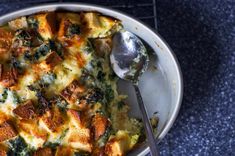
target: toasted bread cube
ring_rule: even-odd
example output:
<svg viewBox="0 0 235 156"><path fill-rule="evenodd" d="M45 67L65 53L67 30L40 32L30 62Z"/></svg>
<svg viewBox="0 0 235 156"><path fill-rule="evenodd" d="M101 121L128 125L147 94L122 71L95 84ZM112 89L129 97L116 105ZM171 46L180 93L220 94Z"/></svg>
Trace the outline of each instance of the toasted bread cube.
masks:
<svg viewBox="0 0 235 156"><path fill-rule="evenodd" d="M106 57L104 56L110 54L110 53L112 49L112 39L109 37L105 37L107 38L98 38L94 40L95 53L99 56L102 57Z"/></svg>
<svg viewBox="0 0 235 156"><path fill-rule="evenodd" d="M10 122L8 121L6 121L1 124L0 125L0 142L7 140L16 136L17 136L17 132Z"/></svg>
<svg viewBox="0 0 235 156"><path fill-rule="evenodd" d="M41 138L43 141L44 142L46 141L47 137L47 133L44 129L40 129L40 126L39 128L36 120L28 120L22 119L18 121L18 125L20 129L20 131L24 131L23 132L33 136L37 138Z"/></svg>
<svg viewBox="0 0 235 156"><path fill-rule="evenodd" d="M87 36L91 38L95 38L99 36L99 35L102 30L102 25L99 19L99 14L97 13L91 12L87 12L89 13L82 13L81 16L81 21L83 25L83 31L86 32Z"/></svg>
<svg viewBox="0 0 235 156"><path fill-rule="evenodd" d="M69 145L70 144L71 147L75 149L78 149L84 151L91 152L92 150L92 144L90 142L90 130L87 128L72 128L68 131L67 135L68 137L67 141Z"/></svg>
<svg viewBox="0 0 235 156"><path fill-rule="evenodd" d="M103 27L103 28L100 34L99 33L99 37L106 37L111 35L118 31L122 28L119 21L110 17L104 16L100 16L99 18L101 23Z"/></svg>
<svg viewBox="0 0 235 156"><path fill-rule="evenodd" d="M81 22L83 25L83 32L84 30L89 38L105 37L111 35L115 29L118 29L119 22L116 20L109 17L99 15L99 14L94 12L91 12L87 13L82 13L81 16Z"/></svg>
<svg viewBox="0 0 235 156"><path fill-rule="evenodd" d="M37 116L35 107L32 101L33 100L29 100L27 101L23 104L19 105L18 107L13 110L13 113L20 117L20 118L25 119L33 119Z"/></svg>
<svg viewBox="0 0 235 156"><path fill-rule="evenodd" d="M54 132L55 132L59 131L60 127L62 127L65 122L65 121L62 114L57 106L53 106L52 109L51 109L47 111L46 112L41 118L43 122L47 127L49 131Z"/></svg>
<svg viewBox="0 0 235 156"><path fill-rule="evenodd" d="M122 156L126 154L126 152L130 150L133 146L132 140L128 133L128 132L121 130L119 130L116 134L115 136L110 137L109 141L106 143L105 150L105 154L109 156Z"/></svg>
<svg viewBox="0 0 235 156"><path fill-rule="evenodd" d="M5 113L5 112L0 111L0 124L9 119L10 119L10 116L6 114Z"/></svg>
<svg viewBox="0 0 235 156"><path fill-rule="evenodd" d="M93 156L105 156L105 150L104 146L100 147L97 147L93 148L92 153Z"/></svg>
<svg viewBox="0 0 235 156"><path fill-rule="evenodd" d="M40 63L39 65L42 70L49 71L51 70L57 65L61 62L62 62L62 61L61 57L55 52L53 51L47 55L45 60Z"/></svg>
<svg viewBox="0 0 235 156"><path fill-rule="evenodd" d="M28 26L26 17L21 17L19 18L18 18L12 21L8 22L9 27L13 30L24 29L22 28L27 28Z"/></svg>
<svg viewBox="0 0 235 156"><path fill-rule="evenodd" d="M57 147L56 151L55 156L73 156L74 154L71 147L62 146L58 146L60 147Z"/></svg>
<svg viewBox="0 0 235 156"><path fill-rule="evenodd" d="M70 104L75 104L77 99L78 99L79 95L80 94L84 92L85 90L83 86L81 85L80 84L77 80L73 80L72 83L69 84L66 88L61 91L60 95Z"/></svg>
<svg viewBox="0 0 235 156"><path fill-rule="evenodd" d="M1 62L3 60L8 60L10 57L10 51L9 51L11 46L13 37L14 37L12 32L7 29L6 29L2 27L0 29L0 58Z"/></svg>
<svg viewBox="0 0 235 156"><path fill-rule="evenodd" d="M16 84L17 82L18 77L18 73L17 69L13 67L14 68L10 68L6 69L4 65L0 65L0 67L1 71L0 69L1 75L0 84L1 84L5 87L10 87Z"/></svg>
<svg viewBox="0 0 235 156"><path fill-rule="evenodd" d="M36 15L34 16L35 18L38 22L38 31L40 35L41 35L44 40L47 40L53 38L53 34L55 33L56 29L55 22L56 24L56 17L54 12L48 12L50 13L45 13Z"/></svg>
<svg viewBox="0 0 235 156"><path fill-rule="evenodd" d="M92 126L94 134L95 140L99 139L105 132L107 129L109 125L109 123L108 118L102 115L97 113L92 119Z"/></svg>
<svg viewBox="0 0 235 156"><path fill-rule="evenodd" d="M8 149L5 145L1 144L0 145L0 156L7 156L7 153Z"/></svg>
<svg viewBox="0 0 235 156"><path fill-rule="evenodd" d="M67 141L71 146L73 148L85 151L91 152L92 148L92 144L90 142L91 136L90 131L88 128L84 127L84 123L82 123L81 117L78 111L70 109L70 110L67 111L67 114L69 118L70 124L70 128L67 134Z"/></svg>
<svg viewBox="0 0 235 156"><path fill-rule="evenodd" d="M67 114L69 118L71 123L77 127L82 127L82 124L81 117L78 111L72 109L68 109L70 110L67 110Z"/></svg>
<svg viewBox="0 0 235 156"><path fill-rule="evenodd" d="M34 152L33 156L54 156L52 149L48 147L44 147L46 148L40 148L36 151Z"/></svg>
<svg viewBox="0 0 235 156"><path fill-rule="evenodd" d="M69 21L64 18L62 18L60 22L58 34L58 39L61 40L63 39L66 34L66 31L69 24Z"/></svg>

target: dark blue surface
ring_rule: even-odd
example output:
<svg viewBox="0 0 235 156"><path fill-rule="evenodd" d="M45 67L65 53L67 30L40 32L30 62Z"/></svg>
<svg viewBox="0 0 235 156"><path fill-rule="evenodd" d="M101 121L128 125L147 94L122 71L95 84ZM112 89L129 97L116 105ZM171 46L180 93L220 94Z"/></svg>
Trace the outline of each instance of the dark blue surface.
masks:
<svg viewBox="0 0 235 156"><path fill-rule="evenodd" d="M176 122L170 132L166 137L161 144L162 155L182 155L187 156L196 155L229 156L235 155L235 1L230 0L212 0L208 1L202 0L159 0L157 4L158 22L158 31L168 42L176 54L181 65L184 78L184 84L185 86L183 104Z"/></svg>
<svg viewBox="0 0 235 156"><path fill-rule="evenodd" d="M184 78L185 91L181 110L177 119L173 127L161 143L160 146L162 155L185 156L197 155L202 156L212 155L213 156L230 156L235 155L235 0L157 0L158 32L165 38L176 54L181 65ZM8 4L1 3L7 0L0 0L0 11L1 14L27 6L35 5L37 1L28 0L33 4L27 4L22 2L10 0ZM151 9L147 7L140 11L135 8L125 9L123 11L140 16L141 14L145 15L152 14ZM103 2L96 0L90 1L82 1L106 5L113 5L125 2L124 0L117 0L113 1L103 0ZM146 20L144 21L153 26L152 20ZM137 3L137 1L130 0L131 5ZM138 0L139 3L148 2L143 0ZM48 0L39 0L43 2Z"/></svg>

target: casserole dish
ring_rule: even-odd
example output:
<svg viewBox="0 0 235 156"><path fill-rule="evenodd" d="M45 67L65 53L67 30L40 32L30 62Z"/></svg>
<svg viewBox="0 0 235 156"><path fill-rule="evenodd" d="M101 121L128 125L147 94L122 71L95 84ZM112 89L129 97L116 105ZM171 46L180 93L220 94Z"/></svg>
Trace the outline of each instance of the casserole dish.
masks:
<svg viewBox="0 0 235 156"><path fill-rule="evenodd" d="M156 111L159 118L159 123L156 137L159 142L167 133L174 122L178 113L182 99L183 91L183 81L179 65L177 60L174 54L170 48L164 40L155 32L147 26L135 19L129 16L114 10L99 6L92 5L88 4L70 3L61 3L59 4L52 4L37 6L16 11L0 17L0 23L1 25L18 17L23 16L34 14L39 12L58 11L80 12L83 11L96 11L104 15L112 17L117 19L121 21L124 28L140 37L143 41L147 43L152 50L152 52L149 70L142 76L139 83L143 98L149 114L151 117ZM128 95L129 97L127 101L130 105L130 115L136 117L140 117L140 113L136 106L136 98L133 89L130 84L120 80L119 84L119 88L120 92ZM130 155L143 155L147 154L149 150L145 143L128 154Z"/></svg>

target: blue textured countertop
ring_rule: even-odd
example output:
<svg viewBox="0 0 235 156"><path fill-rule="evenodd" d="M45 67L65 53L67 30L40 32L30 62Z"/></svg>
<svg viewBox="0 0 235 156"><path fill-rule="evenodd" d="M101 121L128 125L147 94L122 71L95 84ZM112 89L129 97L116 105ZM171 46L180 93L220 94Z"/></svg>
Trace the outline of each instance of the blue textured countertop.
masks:
<svg viewBox="0 0 235 156"><path fill-rule="evenodd" d="M181 110L177 119L173 127L160 144L161 154L166 156L175 155L189 156L193 155L204 156L210 155L217 156L230 156L235 155L235 0L212 0L208 1L202 0L157 0L157 6L158 28L159 33L165 38L176 54L181 65L184 78L184 96ZM6 13L26 6L31 6L31 4L26 4L19 0L0 0L0 14ZM104 5L108 4L112 5L124 2L124 0L114 1L103 0L103 2L96 0L84 1ZM137 11L132 8L128 10L123 10L129 13L135 14L145 14L147 17L149 13L149 8L145 8L144 11ZM129 0L135 3L140 2L145 0ZM149 20L144 21L153 26L153 22ZM35 4L35 1L30 1Z"/></svg>
<svg viewBox="0 0 235 156"><path fill-rule="evenodd" d="M162 155L183 155L187 156L196 155L230 156L235 155L235 1L231 0L213 0L209 1L201 0L159 0L157 4L158 22L158 32L165 38L176 54L181 65L184 78L184 97L181 109L178 118L170 132L166 137L161 144Z"/></svg>

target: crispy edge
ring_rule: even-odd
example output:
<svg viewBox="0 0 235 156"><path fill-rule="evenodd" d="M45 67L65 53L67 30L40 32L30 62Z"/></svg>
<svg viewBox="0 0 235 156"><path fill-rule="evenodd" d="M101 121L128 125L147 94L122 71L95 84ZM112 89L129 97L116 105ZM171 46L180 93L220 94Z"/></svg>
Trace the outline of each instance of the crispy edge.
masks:
<svg viewBox="0 0 235 156"><path fill-rule="evenodd" d="M28 26L27 22L26 17L22 17L18 18L9 22L8 23L9 27L13 30L24 29L22 28L27 28Z"/></svg>
<svg viewBox="0 0 235 156"><path fill-rule="evenodd" d="M17 132L10 121L7 121L3 122L0 126L0 142L7 140L16 136L17 136Z"/></svg>
<svg viewBox="0 0 235 156"><path fill-rule="evenodd" d="M48 147L44 147L46 148L40 148L32 154L34 155L32 156L54 156L52 149Z"/></svg>
<svg viewBox="0 0 235 156"><path fill-rule="evenodd" d="M71 109L70 108L67 112L67 114L70 120L70 129L67 136L68 140L67 140L71 146L72 147L76 149L78 149L90 152L92 151L91 136L91 134L90 129L86 128L84 125L83 121L81 120L81 116L79 112L75 110Z"/></svg>
<svg viewBox="0 0 235 156"><path fill-rule="evenodd" d="M18 77L18 73L17 69L13 67L8 70L6 70L4 69L4 65L1 65L1 78L0 83L5 87L10 87L16 84L17 82Z"/></svg>
<svg viewBox="0 0 235 156"><path fill-rule="evenodd" d="M99 139L105 132L109 125L109 121L108 118L102 115L97 113L92 119L92 124L91 122L92 128L92 132L93 130L95 140Z"/></svg>
<svg viewBox="0 0 235 156"><path fill-rule="evenodd" d="M14 111L12 112L23 119L35 119L33 118L37 117L36 110L32 101L33 100L29 100L27 101L23 104L20 105L13 110Z"/></svg>
<svg viewBox="0 0 235 156"><path fill-rule="evenodd" d="M44 123L50 131L55 132L57 132L61 126L65 123L65 121L63 117L61 112L60 111L58 107L54 106L53 108L45 112L45 113L41 118Z"/></svg>
<svg viewBox="0 0 235 156"><path fill-rule="evenodd" d="M57 147L56 151L55 156L72 156L73 154L72 148L70 147L62 146L58 146L60 147Z"/></svg>
<svg viewBox="0 0 235 156"><path fill-rule="evenodd" d="M81 86L77 80L73 80L66 88L61 91L60 95L70 104L75 104L77 99L79 95L80 94L84 92L85 90L85 89L82 85Z"/></svg>
<svg viewBox="0 0 235 156"><path fill-rule="evenodd" d="M44 60L39 64L40 68L41 69L46 71L50 71L51 70L57 65L61 62L62 62L62 60L60 56L54 51L51 51L53 52L49 53L45 60Z"/></svg>
<svg viewBox="0 0 235 156"><path fill-rule="evenodd" d="M0 156L7 156L7 153L8 149L5 145L1 144L0 145Z"/></svg>
<svg viewBox="0 0 235 156"><path fill-rule="evenodd" d="M53 12L47 12L49 13L38 14L34 16L38 21L39 23L38 31L40 34L45 40L50 39L52 38L54 33L55 33L56 29L55 20L56 20L55 13Z"/></svg>

